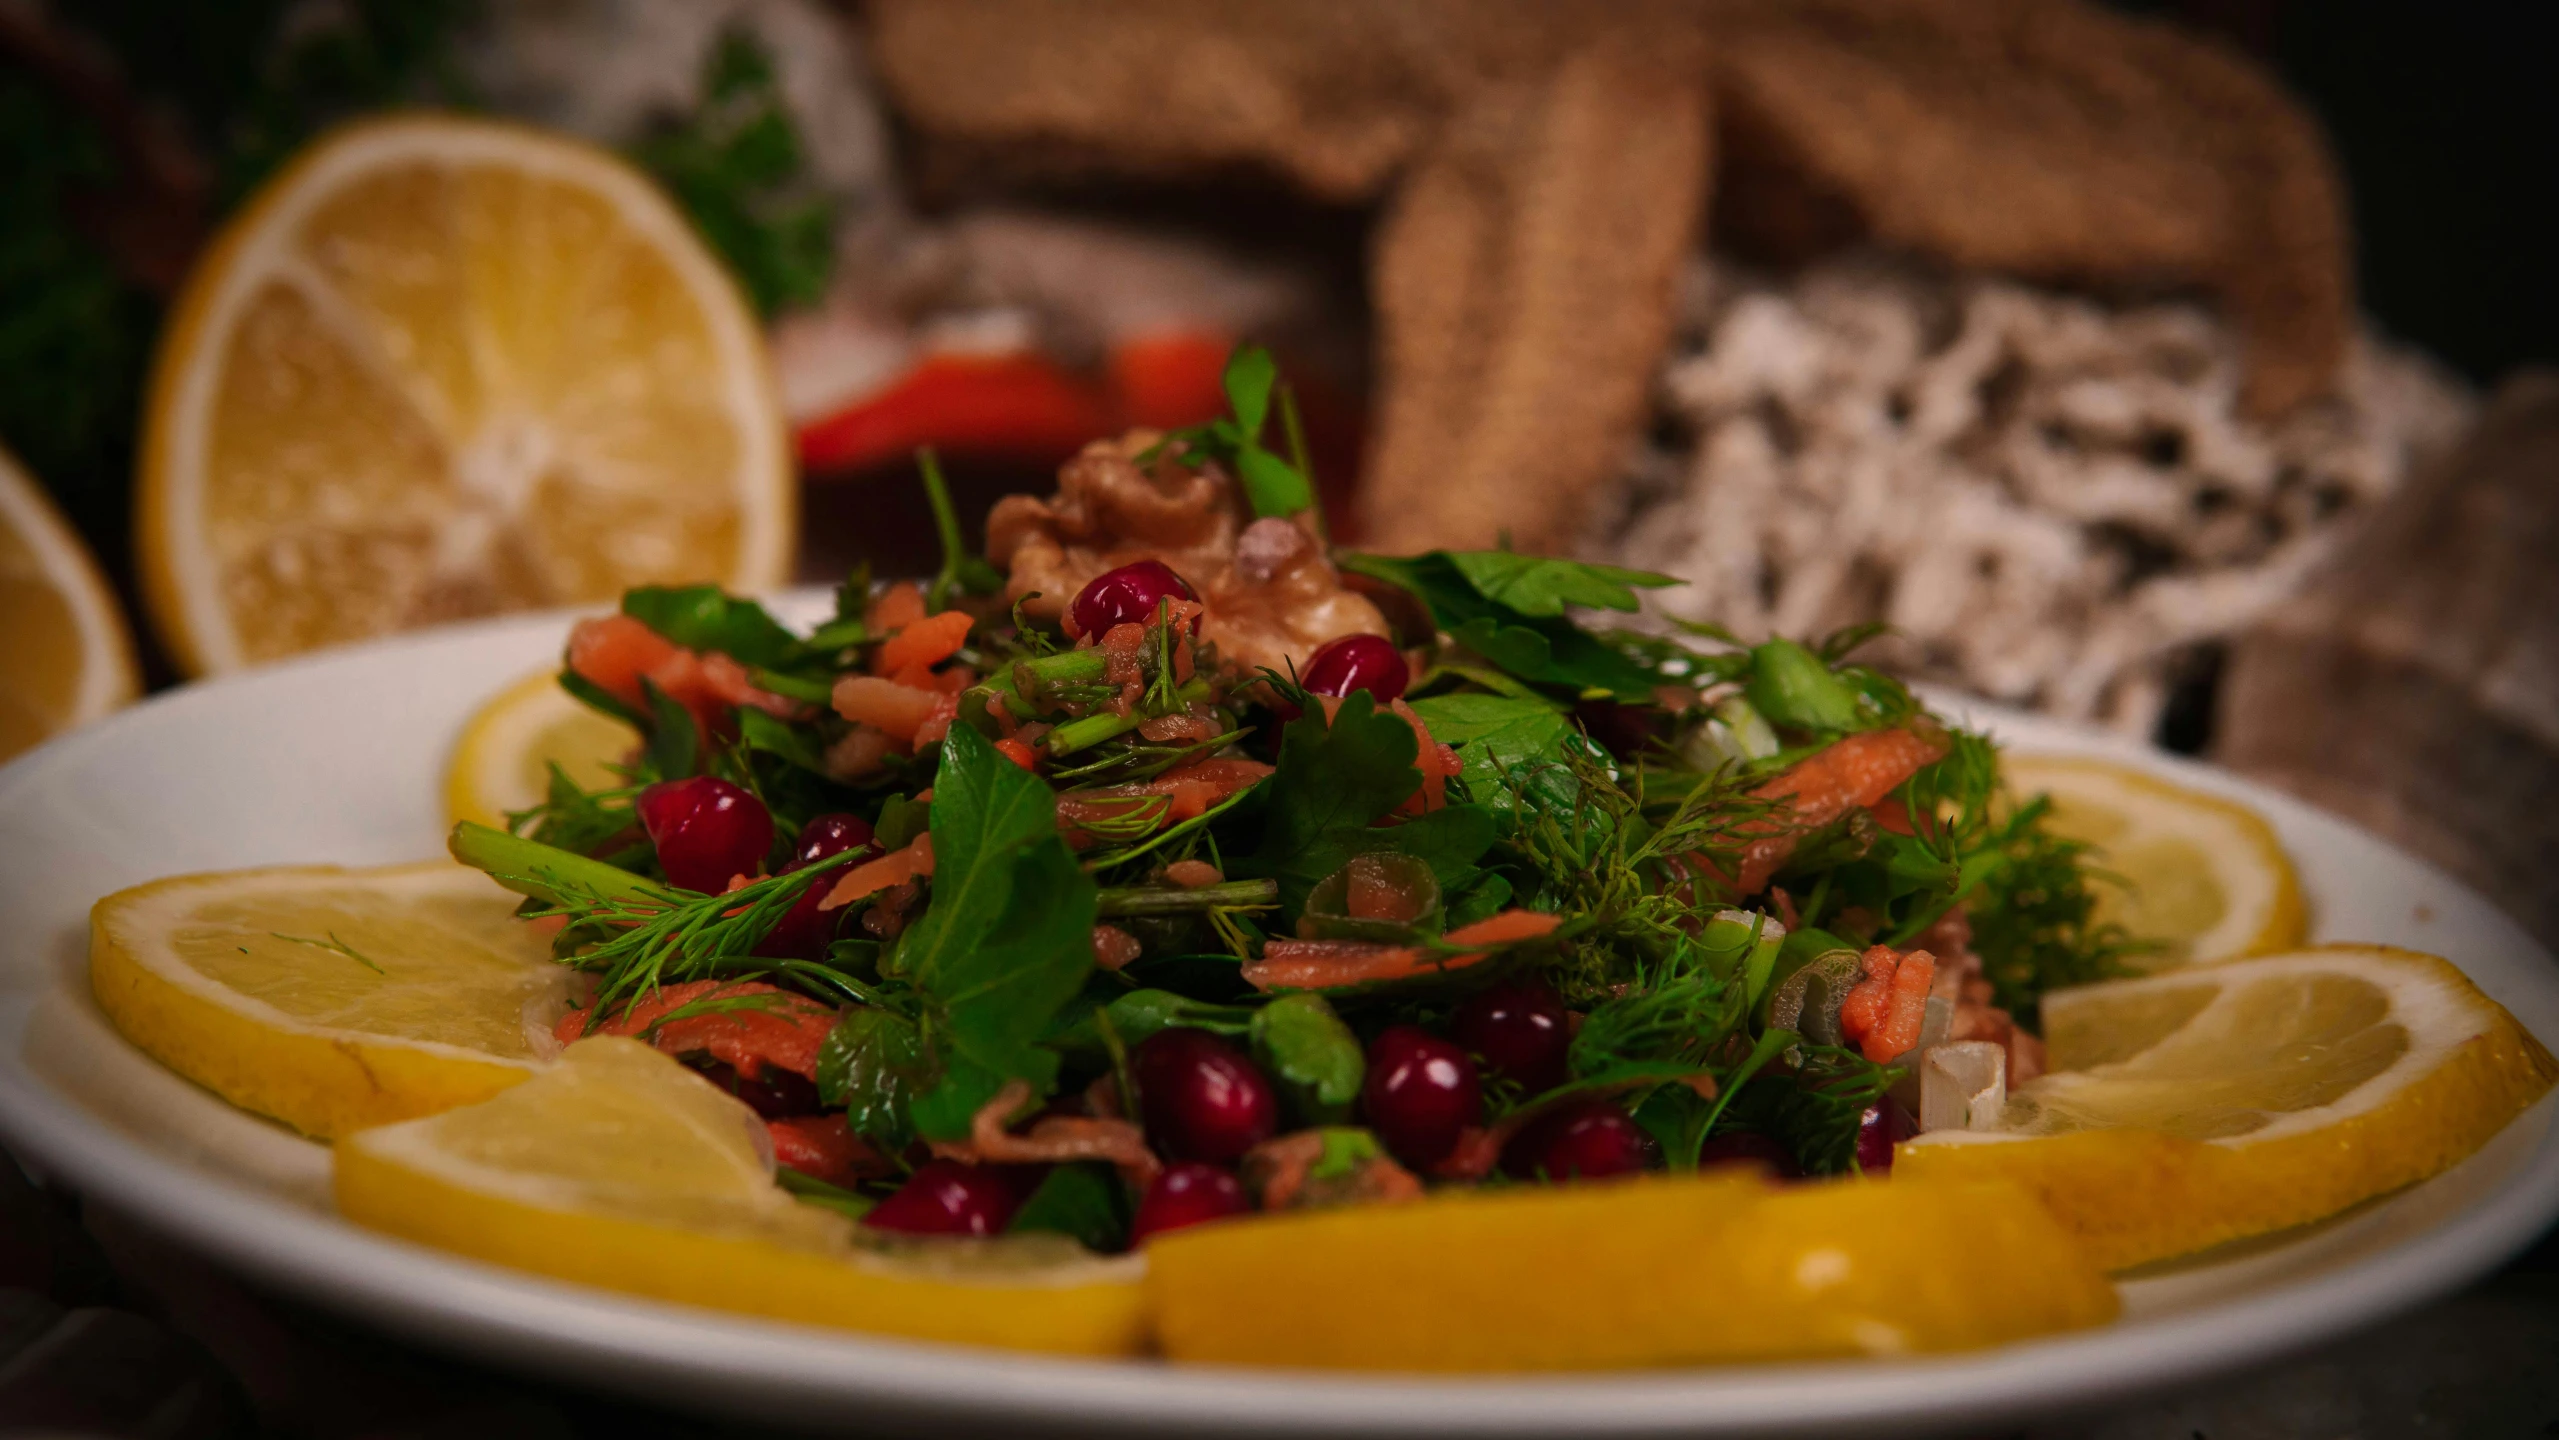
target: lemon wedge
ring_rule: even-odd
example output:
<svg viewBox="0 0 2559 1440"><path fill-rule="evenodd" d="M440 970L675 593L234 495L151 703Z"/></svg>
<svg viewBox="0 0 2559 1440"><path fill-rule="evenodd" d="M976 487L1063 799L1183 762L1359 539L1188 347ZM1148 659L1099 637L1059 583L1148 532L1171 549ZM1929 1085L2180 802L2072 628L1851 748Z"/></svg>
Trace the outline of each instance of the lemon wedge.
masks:
<svg viewBox="0 0 2559 1440"><path fill-rule="evenodd" d="M2253 811L2237 803L2161 780L2131 767L2094 759L2009 755L2002 758L2003 775L2015 796L2049 795L2052 802L2050 825L2055 833L2090 844L2093 862L2127 883L2099 886L2096 920L2120 922L2129 933L2162 948L2132 961L2137 968L2158 969L2192 961L2210 961L2293 948L2306 939L2306 914L2296 873L2273 829Z"/></svg>
<svg viewBox="0 0 2559 1440"><path fill-rule="evenodd" d="M739 591L769 588L785 579L795 538L796 502L788 438L754 319L730 279L650 180L607 151L501 123L422 113L359 123L316 142L250 200L197 264L163 334L148 405L138 511L138 549L151 615L183 668L210 672L461 616L610 599L632 585L717 581Z"/></svg>
<svg viewBox="0 0 2559 1440"><path fill-rule="evenodd" d="M442 861L370 870L294 867L175 877L109 895L93 911L90 959L93 993L118 1030L154 1059L232 1102L319 1138L476 1102L524 1080L549 1057L548 1028L564 1008L565 970L550 962L544 942L513 916L516 900L478 872Z"/></svg>
<svg viewBox="0 0 2559 1440"><path fill-rule="evenodd" d="M1096 1258L1060 1235L1027 1235L988 1240L891 1240L794 1200L774 1185L770 1144L754 1113L671 1059L633 1040L602 1036L575 1043L541 1076L481 1104L346 1137L335 1148L334 1191L341 1212L362 1225L497 1264L654 1298L781 1319L931 1340L1081 1355L1135 1354L1144 1342L1137 1260Z"/></svg>
<svg viewBox="0 0 2559 1440"><path fill-rule="evenodd" d="M636 730L579 702L562 689L552 671L527 676L486 702L468 722L446 770L445 791L449 823L468 821L505 830L508 813L531 809L545 799L554 763L584 790L610 789L626 783L614 768L641 742Z"/></svg>
<svg viewBox="0 0 2559 1440"><path fill-rule="evenodd" d="M98 717L134 699L139 687L131 641L122 613L85 546L56 509L6 451L0 449L0 762L59 732Z"/></svg>
<svg viewBox="0 0 2559 1440"><path fill-rule="evenodd" d="M2473 1152L2550 1088L2559 1071L2549 1051L2449 962L2387 947L2336 946L2232 961L2053 992L2041 1002L2053 1072L2015 1089L1994 1132L1933 1132L1898 1147L1895 1174L1912 1178L2013 1180L2036 1193L2108 1269L2119 1269L2310 1221L2438 1173Z"/></svg>
<svg viewBox="0 0 2559 1440"><path fill-rule="evenodd" d="M1161 1349L1169 1358L1217 1363L1415 1371L1586 1369L1959 1350L2103 1323L2117 1312L2114 1292L2068 1234L2023 1191L2003 1183L1826 1182L1778 1189L1755 1178L1708 1175L1444 1194L1407 1204L1293 1213L1175 1231L1149 1243L1146 1286Z"/></svg>

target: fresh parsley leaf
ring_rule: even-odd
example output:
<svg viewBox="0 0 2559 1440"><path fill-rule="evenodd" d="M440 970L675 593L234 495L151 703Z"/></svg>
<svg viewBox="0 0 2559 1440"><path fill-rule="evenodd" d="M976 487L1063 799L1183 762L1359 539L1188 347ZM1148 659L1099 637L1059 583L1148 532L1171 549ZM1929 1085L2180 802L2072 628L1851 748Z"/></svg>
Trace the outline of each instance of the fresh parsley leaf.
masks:
<svg viewBox="0 0 2559 1440"><path fill-rule="evenodd" d="M1233 458L1240 479L1257 516L1287 518L1312 508L1314 497L1310 481L1289 462L1256 444L1239 445Z"/></svg>
<svg viewBox="0 0 2559 1440"><path fill-rule="evenodd" d="M1256 1060L1276 1079L1292 1123L1301 1126L1346 1123L1365 1076L1364 1054L1359 1041L1319 993L1290 991L1277 997L1254 1014L1249 1031Z"/></svg>
<svg viewBox="0 0 2559 1440"><path fill-rule="evenodd" d="M1378 709L1369 693L1359 690L1344 700L1328 726L1319 707L1286 728L1275 772L1256 788L1263 822L1260 844L1251 854L1232 857L1230 875L1277 880L1282 917L1301 914L1314 887L1360 853L1391 852L1413 855L1429 864L1444 890L1471 884L1476 862L1495 840L1499 825L1490 811L1475 805L1451 805L1394 826L1375 826L1420 787L1417 738L1402 718Z"/></svg>
<svg viewBox="0 0 2559 1440"><path fill-rule="evenodd" d="M787 668L802 655L802 643L756 602L729 596L716 585L684 587L639 587L625 592L621 612L642 622L659 635L685 648L722 652L746 664L777 669Z"/></svg>
<svg viewBox="0 0 2559 1440"><path fill-rule="evenodd" d="M1581 692L1600 691L1625 700L1650 701L1655 677L1615 648L1561 618L1509 624L1498 615L1480 615L1448 628L1456 642L1522 679Z"/></svg>
<svg viewBox="0 0 2559 1440"><path fill-rule="evenodd" d="M1453 804L1393 826L1361 829L1351 834L1338 836L1341 864L1360 853L1389 852L1413 856L1428 864L1445 894L1473 883L1476 863L1498 837L1500 826L1495 814L1484 805Z"/></svg>
<svg viewBox="0 0 2559 1440"><path fill-rule="evenodd" d="M640 684L651 715L640 763L641 774L652 780L676 779L694 774L702 752L700 729L690 709L666 695L644 677Z"/></svg>
<svg viewBox="0 0 2559 1440"><path fill-rule="evenodd" d="M1631 587L1657 589L1684 583L1671 576L1625 568L1497 550L1493 551L1441 552L1482 597L1526 615L1544 617L1561 616L1568 605L1635 612L1639 603Z"/></svg>
<svg viewBox="0 0 2559 1440"><path fill-rule="evenodd" d="M1861 707L1859 691L1815 654L1794 641L1778 637L1753 648L1747 698L1759 713L1774 724L1817 733L1839 733L1868 727L1874 722Z"/></svg>
<svg viewBox="0 0 2559 1440"><path fill-rule="evenodd" d="M1098 1161L1058 1165L1050 1170L1020 1207L1008 1228L1014 1233L1044 1231L1065 1234L1092 1250L1108 1253L1124 1247L1130 1220L1127 1191L1110 1165Z"/></svg>
<svg viewBox="0 0 2559 1440"><path fill-rule="evenodd" d="M564 668L559 674L558 682L567 693L592 709L629 724L636 730L647 730L648 717L574 670Z"/></svg>
<svg viewBox="0 0 2559 1440"><path fill-rule="evenodd" d="M1502 784L1503 773L1536 762L1560 761L1576 733L1564 711L1544 699L1470 693L1431 697L1409 702L1437 740L1458 750L1463 776L1476 799L1496 802L1507 793Z"/></svg>
<svg viewBox="0 0 2559 1440"><path fill-rule="evenodd" d="M635 157L670 191L764 315L821 298L834 263L835 204L809 178L797 127L785 101L771 58L760 43L742 28L725 31L706 59L700 109L635 146Z"/></svg>
<svg viewBox="0 0 2559 1440"><path fill-rule="evenodd" d="M1278 383L1277 365L1266 348L1247 344L1231 353L1221 381L1234 417L1171 432L1165 443L1180 442L1187 454L1224 463L1235 472L1257 516L1285 518L1313 508L1315 499L1312 483L1304 469L1263 446L1260 439Z"/></svg>
<svg viewBox="0 0 2559 1440"><path fill-rule="evenodd" d="M793 727L763 710L749 706L737 710L740 729L739 740L747 748L776 756L802 769L821 774L825 772L824 760L806 731Z"/></svg>
<svg viewBox="0 0 2559 1440"><path fill-rule="evenodd" d="M1617 582L1585 574L1569 579L1551 570L1527 572L1498 559L1479 566L1498 585L1508 583L1528 602L1553 613L1532 613L1480 590L1454 553L1440 551L1404 558L1349 553L1338 558L1342 568L1398 585L1422 599L1438 628L1449 633L1460 645L1519 679L1580 694L1597 690L1630 700L1651 700L1655 672L1560 614L1565 588L1591 594Z"/></svg>
<svg viewBox="0 0 2559 1440"><path fill-rule="evenodd" d="M1049 1093L1058 1070L1057 1055L1044 1049L1025 1049L1010 1057L1001 1067L993 1067L959 1054L947 1056L939 1082L911 1102L908 1113L915 1132L932 1139L957 1140L969 1135L975 1116L1014 1078L1030 1080L1035 1096Z"/></svg>
<svg viewBox="0 0 2559 1440"><path fill-rule="evenodd" d="M1221 382L1239 429L1248 437L1259 437L1268 414L1272 392L1277 380L1276 363L1267 348L1250 344L1239 346L1230 354Z"/></svg>
<svg viewBox="0 0 2559 1440"><path fill-rule="evenodd" d="M966 1113L951 1123L958 1098L945 1090L986 1091L1016 1075L1044 1084L1054 1075L1055 1056L1035 1047L1092 968L1097 889L1057 831L1055 795L1044 782L1007 761L976 730L956 725L944 742L930 812L936 864L930 904L893 953L888 963L931 1001L953 1055L929 1123L925 1106L915 1112L919 1127L934 1138L955 1138L966 1131Z"/></svg>

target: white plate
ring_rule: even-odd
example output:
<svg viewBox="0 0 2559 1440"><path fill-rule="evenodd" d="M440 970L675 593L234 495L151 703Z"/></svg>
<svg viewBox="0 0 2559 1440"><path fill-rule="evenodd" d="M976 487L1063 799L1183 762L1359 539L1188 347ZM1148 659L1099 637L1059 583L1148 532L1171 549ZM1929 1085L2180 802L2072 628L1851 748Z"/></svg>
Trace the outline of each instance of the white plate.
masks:
<svg viewBox="0 0 2559 1440"><path fill-rule="evenodd" d="M326 1151L231 1109L146 1060L116 1037L86 996L84 912L100 894L174 872L284 862L390 863L438 853L441 766L465 715L501 685L556 660L566 623L555 615L477 625L351 650L176 691L19 759L0 779L0 1132L26 1161L254 1277L434 1345L707 1410L863 1426L1253 1433L1762 1433L1790 1429L1882 1433L1987 1423L2074 1406L2250 1363L2335 1335L2464 1284L2526 1245L2559 1211L2559 1144L2548 1099L2455 1171L2324 1225L2122 1284L2128 1316L2108 1330L1957 1358L1635 1373L1560 1379L1409 1380L1063 1361L901 1343L726 1317L523 1276L386 1239L339 1222L325 1207ZM2253 804L2271 819L2301 866L2319 937L2381 941L2447 954L2546 1042L2559 1038L2559 969L2520 929L2450 878L2284 796L2111 739L1956 701L2022 749L2106 754Z"/></svg>

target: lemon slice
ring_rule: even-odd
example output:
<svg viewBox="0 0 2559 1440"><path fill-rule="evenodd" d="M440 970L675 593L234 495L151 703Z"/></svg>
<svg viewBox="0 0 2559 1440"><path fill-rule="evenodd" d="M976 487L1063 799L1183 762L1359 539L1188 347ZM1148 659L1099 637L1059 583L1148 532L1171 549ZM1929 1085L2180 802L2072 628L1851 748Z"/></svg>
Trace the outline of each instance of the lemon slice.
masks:
<svg viewBox="0 0 2559 1440"><path fill-rule="evenodd" d="M468 821L504 830L507 814L540 805L548 791L551 765L556 764L580 787L589 791L621 786L625 779L614 769L641 741L634 729L581 703L562 689L552 671L526 677L489 700L469 721L447 769L445 791L449 822Z"/></svg>
<svg viewBox="0 0 2559 1440"><path fill-rule="evenodd" d="M2002 1183L1831 1182L1791 1187L1712 1175L1454 1193L1402 1205L1299 1212L1177 1231L1149 1242L1147 1288L1162 1352L1175 1359L1220 1363L1420 1371L1579 1369L1909 1353L1971 1348L2104 1323L2116 1313L2114 1292L2069 1236L2024 1191Z"/></svg>
<svg viewBox="0 0 2559 1440"><path fill-rule="evenodd" d="M0 762L59 732L98 717L132 700L139 690L131 640L120 609L79 537L6 451L0 449Z"/></svg>
<svg viewBox="0 0 2559 1440"><path fill-rule="evenodd" d="M525 1079L550 1055L549 1028L564 1008L565 970L549 961L545 943L512 915L517 901L478 872L442 861L369 870L293 867L175 877L109 895L92 912L91 979L100 1006L127 1038L158 1061L234 1103L320 1138L482 1100Z"/></svg>
<svg viewBox="0 0 2559 1440"><path fill-rule="evenodd" d="M767 1132L749 1109L657 1051L632 1040L604 1036L576 1043L544 1074L483 1104L346 1137L336 1149L334 1188L340 1211L362 1225L494 1263L637 1295L782 1319L932 1340L1084 1355L1135 1354L1145 1338L1136 1259L1098 1259L1059 1235L891 1243L833 1213L801 1205L776 1187Z"/></svg>
<svg viewBox="0 0 2559 1440"><path fill-rule="evenodd" d="M2012 1179L2035 1191L2111 1270L2311 1221L2435 1174L2470 1154L2550 1088L2559 1070L2545 1047L2447 961L2386 947L2333 946L2056 991L2041 1002L2053 1072L2013 1091L1998 1132L1933 1132L1899 1147L1895 1172L1914 1177Z"/></svg>
<svg viewBox="0 0 2559 1440"><path fill-rule="evenodd" d="M2052 797L2050 826L2056 833L2090 844L2093 862L2127 882L2124 886L2100 885L2097 920L2119 922L2135 937L2155 942L2163 948L2132 962L2144 970L2290 949L2306 939L2306 915L2296 874L2272 828L2252 810L2231 801L2166 782L2127 766L2091 759L2009 755L2001 763L2009 787L2020 798L2042 793Z"/></svg>
<svg viewBox="0 0 2559 1440"><path fill-rule="evenodd" d="M754 320L732 282L651 182L613 155L569 140L502 124L432 114L357 123L312 146L245 205L193 271L160 346L147 418L137 529L146 597L173 654L190 671L215 671L460 616L610 599L631 585L717 581L737 590L767 589L785 579L797 522L787 434Z"/></svg>

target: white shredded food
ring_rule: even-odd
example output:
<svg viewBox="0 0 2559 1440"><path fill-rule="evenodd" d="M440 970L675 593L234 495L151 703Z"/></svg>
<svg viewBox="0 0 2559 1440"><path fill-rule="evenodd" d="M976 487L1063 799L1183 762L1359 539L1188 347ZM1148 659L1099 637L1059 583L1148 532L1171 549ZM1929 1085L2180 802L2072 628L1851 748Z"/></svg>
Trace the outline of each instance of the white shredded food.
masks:
<svg viewBox="0 0 2559 1440"><path fill-rule="evenodd" d="M1993 277L1939 275L1863 254L1811 267L1782 283L1719 260L1699 260L1683 285L1681 334L1658 380L1659 427L1598 521L1589 548L1616 562L1674 573L1693 583L1662 594L1665 610L1757 637L1813 634L1876 619L1894 629L1868 653L1907 674L2143 735L2155 729L2179 657L2240 630L2296 589L2357 519L2468 425L2477 401L2455 378L2412 352L2360 337L2331 397L2267 424L2239 416L2240 342L2210 311L2188 302L2111 307Z"/></svg>

